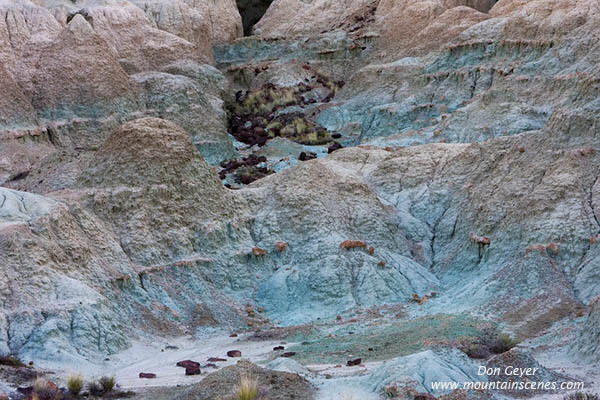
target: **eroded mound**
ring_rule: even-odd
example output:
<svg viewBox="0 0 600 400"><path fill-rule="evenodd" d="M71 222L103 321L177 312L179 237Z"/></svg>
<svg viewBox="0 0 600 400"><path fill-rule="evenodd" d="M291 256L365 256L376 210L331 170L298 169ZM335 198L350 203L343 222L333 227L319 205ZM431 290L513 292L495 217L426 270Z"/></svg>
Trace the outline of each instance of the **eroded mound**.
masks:
<svg viewBox="0 0 600 400"><path fill-rule="evenodd" d="M242 376L257 380L257 386L260 399L269 400L287 400L291 399L304 400L314 400L314 389L308 381L296 374L285 372L281 372L264 369L246 360L241 360L234 366L227 367L210 374L197 385L180 388L149 390L140 397L146 400L178 399L183 400L233 400L238 398L237 394Z"/></svg>

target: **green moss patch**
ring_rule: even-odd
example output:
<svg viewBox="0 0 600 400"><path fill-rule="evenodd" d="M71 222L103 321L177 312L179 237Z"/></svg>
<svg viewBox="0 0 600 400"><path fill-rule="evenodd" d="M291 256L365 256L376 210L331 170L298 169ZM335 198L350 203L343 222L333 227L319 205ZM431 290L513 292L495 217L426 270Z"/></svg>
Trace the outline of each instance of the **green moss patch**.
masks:
<svg viewBox="0 0 600 400"><path fill-rule="evenodd" d="M480 321L465 315L435 315L410 320L396 321L390 324L377 325L373 323L369 325L354 324L341 326L330 335L326 334L290 348L287 350L296 352L294 359L305 364L328 363L344 363L351 357L359 357L366 361L378 361L415 353L437 345L454 345L465 340L470 341L487 336L490 329L495 329L494 325Z"/></svg>

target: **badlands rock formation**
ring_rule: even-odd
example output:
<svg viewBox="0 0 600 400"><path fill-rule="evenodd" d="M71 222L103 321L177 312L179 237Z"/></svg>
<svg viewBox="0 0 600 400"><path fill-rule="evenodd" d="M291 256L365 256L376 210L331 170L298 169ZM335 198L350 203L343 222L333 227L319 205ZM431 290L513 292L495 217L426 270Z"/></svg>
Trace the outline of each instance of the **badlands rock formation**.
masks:
<svg viewBox="0 0 600 400"><path fill-rule="evenodd" d="M487 381L477 373L479 366L538 368L541 381L584 380L589 391L600 391L597 384L600 276L600 159L597 142L600 131L600 5L594 0L246 1L229 0L25 0L0 2L0 219L0 356L12 355L58 373L55 379L60 386L65 371L81 370L91 379L101 370L134 388L143 399L232 397L242 369L280 378L290 385L262 382L264 398L282 399L291 393L308 399L377 398L518 398L524 393L512 391L471 392L432 388L433 381ZM177 377L166 364L191 357L205 342L218 343L211 358L223 357L237 342L219 340L235 333L247 356L267 370L244 361L204 377ZM162 388L144 391L138 372L157 373ZM17 380L7 381L0 388L16 399ZM186 347L158 346L186 335ZM561 398L566 390L524 394ZM163 350L161 361L139 348ZM182 383L195 384L180 390L170 387Z"/></svg>

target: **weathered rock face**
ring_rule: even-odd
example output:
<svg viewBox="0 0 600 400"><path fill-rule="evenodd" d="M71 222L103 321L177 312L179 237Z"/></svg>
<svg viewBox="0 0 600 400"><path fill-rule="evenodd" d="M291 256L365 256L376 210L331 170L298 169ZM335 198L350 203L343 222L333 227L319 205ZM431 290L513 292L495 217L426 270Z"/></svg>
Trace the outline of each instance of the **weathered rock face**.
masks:
<svg viewBox="0 0 600 400"><path fill-rule="evenodd" d="M3 323L3 333L0 337L0 346L2 353L45 354L45 358L69 361L90 353L116 351L127 343L123 328L108 299L103 296L101 287L112 278L123 273L130 263L116 241L109 236L101 222L93 219L89 213L76 206L72 208L59 201L27 193L1 189L0 251L3 259L2 272L7 278L2 281Z"/></svg>
<svg viewBox="0 0 600 400"><path fill-rule="evenodd" d="M540 0L274 1L254 30L255 36L228 42L241 35L240 18L233 1L49 1L0 4L0 80L7 96L0 98L0 182L10 188L0 188L0 259L8 260L0 269L9 278L0 284L0 353L14 352L36 359L64 360L95 359L125 347L132 331L183 335L204 326L232 327L314 323L370 307L403 305L406 320L446 313L476 317L491 325L499 324L517 339L535 338L563 324L582 333L573 345L572 357L597 350L599 271L598 224L600 158L597 147L600 88L599 5L592 0ZM474 379L474 363L458 350L431 352L423 339L418 350L371 373L360 386L379 394L396 373L413 380L427 369L436 373L422 381ZM251 175L233 191L223 185L232 157L244 160L237 167L261 170L260 180ZM526 364L530 359L525 347L514 360ZM511 361L512 353L485 363ZM411 389L429 390L412 382ZM368 359L362 353L347 359Z"/></svg>
<svg viewBox="0 0 600 400"><path fill-rule="evenodd" d="M134 261L147 265L163 263L181 256L195 248L199 250L200 243L193 243L195 224L201 221L218 221L233 213L232 197L220 183L214 173L194 148L189 134L174 124L164 120L147 118L130 122L113 133L95 154L79 178L82 187L93 188L86 195L91 208L106 220L114 223L114 231L119 233L125 250ZM129 213L132 207L138 210L134 217ZM175 213L170 210L182 210Z"/></svg>
<svg viewBox="0 0 600 400"><path fill-rule="evenodd" d="M87 163L72 189L54 193L53 198L4 189L0 192L0 255L8 261L1 266L7 279L2 281L2 332L0 346L2 353L17 353L32 358L43 357L46 361L71 363L82 358L91 359L115 352L127 346L135 327L147 332L181 334L198 326L221 324L238 326L242 320L234 300L221 294L202 271L218 274L220 264L207 257L219 242L210 233L217 226L226 225L234 210L242 212L244 207L224 188L194 146L189 134L171 122L159 119L147 118L133 121L113 133Z"/></svg>
<svg viewBox="0 0 600 400"><path fill-rule="evenodd" d="M579 337L572 347L572 349L578 357L582 356L593 361L598 361L598 353L600 342L600 310L598 298L597 296L592 302L590 311L588 315L580 336Z"/></svg>
<svg viewBox="0 0 600 400"><path fill-rule="evenodd" d="M31 89L32 104L44 119L55 120L76 116L85 118L109 113L121 107L121 103L134 96L127 75L106 43L94 30L81 14L76 14L65 29L46 47L39 48L39 55L30 61L37 66Z"/></svg>
<svg viewBox="0 0 600 400"><path fill-rule="evenodd" d="M215 4L204 2L130 2L122 0L76 1L49 0L33 3L28 0L17 4L10 2L0 3L0 13L3 17L0 26L0 79L8 94L0 103L0 139L3 147L16 145L3 142L16 139L38 143L24 148L24 163L20 166L5 158L2 162L2 183L24 173L37 172L37 180L20 182L12 187L40 192L65 187L65 181L72 182L81 150L97 148L111 130L115 129L124 121L147 115L166 116L182 126L194 137L194 141L213 164L235 154L226 132L226 119L222 110L224 79L220 73L203 63L212 62L212 36L218 39L213 43L222 43L241 35L241 21L233 1L220 1ZM34 154L47 155L52 146L61 149L61 159L70 158L69 179L43 173L49 169L63 169L53 161L36 170L37 162ZM206 116L200 117L200 110L207 110Z"/></svg>
<svg viewBox="0 0 600 400"><path fill-rule="evenodd" d="M377 6L378 0L365 0L344 2L328 0L303 1L297 0L279 0L273 2L260 22L254 26L253 33L269 37L290 37L302 35L312 35L336 29L342 27L348 27L355 22L362 22L370 16Z"/></svg>

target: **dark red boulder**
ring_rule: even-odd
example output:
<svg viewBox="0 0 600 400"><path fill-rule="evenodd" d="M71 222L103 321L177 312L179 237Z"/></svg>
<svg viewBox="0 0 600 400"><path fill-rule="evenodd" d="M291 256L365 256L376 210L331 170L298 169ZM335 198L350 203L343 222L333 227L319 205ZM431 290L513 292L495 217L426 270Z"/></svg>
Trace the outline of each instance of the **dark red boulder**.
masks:
<svg viewBox="0 0 600 400"><path fill-rule="evenodd" d="M340 144L336 142L335 143L330 146L329 145L328 152L329 154L333 152L342 148L344 147Z"/></svg>
<svg viewBox="0 0 600 400"><path fill-rule="evenodd" d="M207 362L224 362L227 360L222 358L210 357L212 358L208 358Z"/></svg>
<svg viewBox="0 0 600 400"><path fill-rule="evenodd" d="M200 375L201 373L200 367L198 366L189 366L191 367L186 367L186 371L185 374L186 376L195 375Z"/></svg>
<svg viewBox="0 0 600 400"><path fill-rule="evenodd" d="M242 354L241 351L237 350L232 350L227 352L227 356L232 358L241 357Z"/></svg>
<svg viewBox="0 0 600 400"><path fill-rule="evenodd" d="M200 364L191 360L186 360L178 362L177 363L176 365L179 367L188 368L196 368L200 366Z"/></svg>
<svg viewBox="0 0 600 400"><path fill-rule="evenodd" d="M155 379L157 377L156 374L152 373L145 373L141 372L143 373L139 373L139 378L151 379Z"/></svg>

